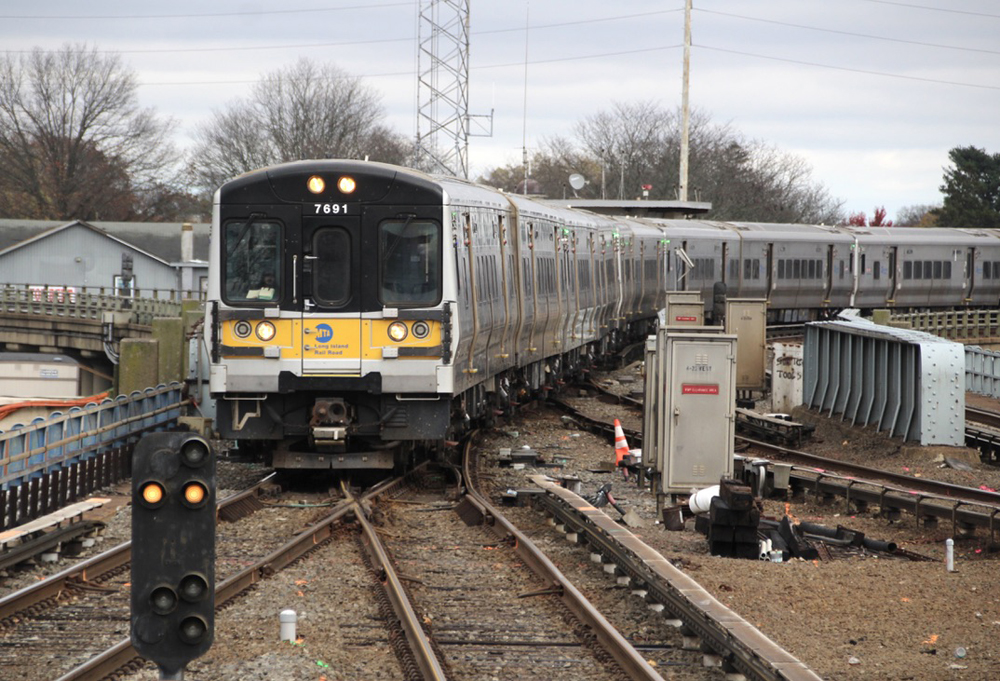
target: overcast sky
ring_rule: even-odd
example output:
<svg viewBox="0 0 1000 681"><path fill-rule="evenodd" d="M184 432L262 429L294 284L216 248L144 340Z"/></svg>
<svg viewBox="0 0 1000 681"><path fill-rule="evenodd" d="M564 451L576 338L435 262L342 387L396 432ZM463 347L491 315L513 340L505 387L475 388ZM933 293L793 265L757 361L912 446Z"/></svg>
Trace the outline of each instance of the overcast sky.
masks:
<svg viewBox="0 0 1000 681"><path fill-rule="evenodd" d="M940 185L951 147L971 145L1000 153L1000 2L996 0L694 0L690 103L717 121L806 159L818 180L853 213L884 205L892 219L903 206L941 203ZM333 62L381 92L390 125L408 135L416 134L417 1L289 0L279 5L250 0L180 1L159 4L116 1L0 1L0 45L4 50L55 49L70 41L118 52L139 75L141 103L177 120L177 143L188 147L196 125L246 92L261 74L294 63L300 57ZM576 122L620 102L652 100L672 109L680 104L684 21L683 0L531 0L471 0L470 114L494 113L493 136L470 139L470 164L473 177L498 164L520 162L523 138L530 151L552 136L572 136Z"/></svg>

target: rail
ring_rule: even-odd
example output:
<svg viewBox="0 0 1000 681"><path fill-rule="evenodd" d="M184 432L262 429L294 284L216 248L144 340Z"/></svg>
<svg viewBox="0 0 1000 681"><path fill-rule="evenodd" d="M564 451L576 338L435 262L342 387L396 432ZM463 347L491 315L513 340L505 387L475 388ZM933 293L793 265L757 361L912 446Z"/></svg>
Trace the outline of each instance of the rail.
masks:
<svg viewBox="0 0 1000 681"><path fill-rule="evenodd" d="M183 300L203 300L202 292L167 289L130 289L122 291L113 287L71 286L53 286L22 284L2 284L0 288L0 313L101 321L105 312L129 313L129 323L149 326L155 317L180 316Z"/></svg>

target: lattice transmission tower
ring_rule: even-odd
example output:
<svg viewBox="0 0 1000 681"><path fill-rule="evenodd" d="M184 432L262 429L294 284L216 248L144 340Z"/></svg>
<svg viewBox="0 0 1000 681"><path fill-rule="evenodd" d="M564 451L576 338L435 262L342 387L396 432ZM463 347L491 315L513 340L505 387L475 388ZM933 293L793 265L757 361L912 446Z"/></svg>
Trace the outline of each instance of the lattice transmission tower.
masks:
<svg viewBox="0 0 1000 681"><path fill-rule="evenodd" d="M464 178L468 178L468 139L470 135L470 119L486 117L469 115L469 0L424 0L420 6L418 33L418 84L417 149L418 165L428 171L445 173ZM492 134L492 113L490 118L490 131L486 136Z"/></svg>

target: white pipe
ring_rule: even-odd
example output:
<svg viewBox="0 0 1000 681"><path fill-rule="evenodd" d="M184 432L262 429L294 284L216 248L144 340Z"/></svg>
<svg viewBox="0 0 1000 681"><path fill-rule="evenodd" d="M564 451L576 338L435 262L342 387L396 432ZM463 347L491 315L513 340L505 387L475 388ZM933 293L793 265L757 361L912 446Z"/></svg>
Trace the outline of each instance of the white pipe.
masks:
<svg viewBox="0 0 1000 681"><path fill-rule="evenodd" d="M955 572L954 563L954 541L951 537L946 540L946 568L947 572Z"/></svg>

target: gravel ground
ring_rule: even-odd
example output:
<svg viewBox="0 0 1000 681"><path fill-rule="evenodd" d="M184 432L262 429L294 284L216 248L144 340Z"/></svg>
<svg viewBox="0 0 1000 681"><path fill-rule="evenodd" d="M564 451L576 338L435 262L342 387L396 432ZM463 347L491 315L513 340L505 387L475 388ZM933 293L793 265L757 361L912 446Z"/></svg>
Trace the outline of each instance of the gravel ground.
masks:
<svg viewBox="0 0 1000 681"><path fill-rule="evenodd" d="M610 480L619 503L633 507L649 524L633 530L720 599L826 679L933 679L1000 679L1000 598L996 593L997 557L983 531L970 539L956 539L956 572L948 574L941 562L916 563L869 553L839 556L829 561L775 563L710 557L705 537L694 532L691 520L683 532L668 532L655 522L655 501L651 495L615 475L590 473L588 469L614 460L612 446L586 433L568 430L555 411L539 417L525 418L490 436L485 446L494 452L503 447L532 447L551 461L557 456L569 462L559 473L579 476L586 496ZM960 484L1000 488L1000 471L976 463L972 474L939 466L940 451L906 445L869 430L847 430L840 422L812 414L807 418L818 425L815 441L802 446L803 450L861 460L869 465L899 470L923 477L945 479ZM937 558L943 556L943 541L951 535L951 526L943 522L937 530L925 529L906 516L894 523L879 517L877 507L862 515L846 512L842 501L823 506L809 499L791 504L789 510L796 518L833 526L840 524L864 531L869 537L897 542L903 548ZM497 469L493 492L529 486L528 474L554 473L553 469ZM764 514L779 518L785 513L785 501L767 501ZM621 407L600 404L592 409L625 413ZM625 427L641 428L640 422L624 423ZM642 387L629 382L626 392ZM621 372L634 378L634 369Z"/></svg>

